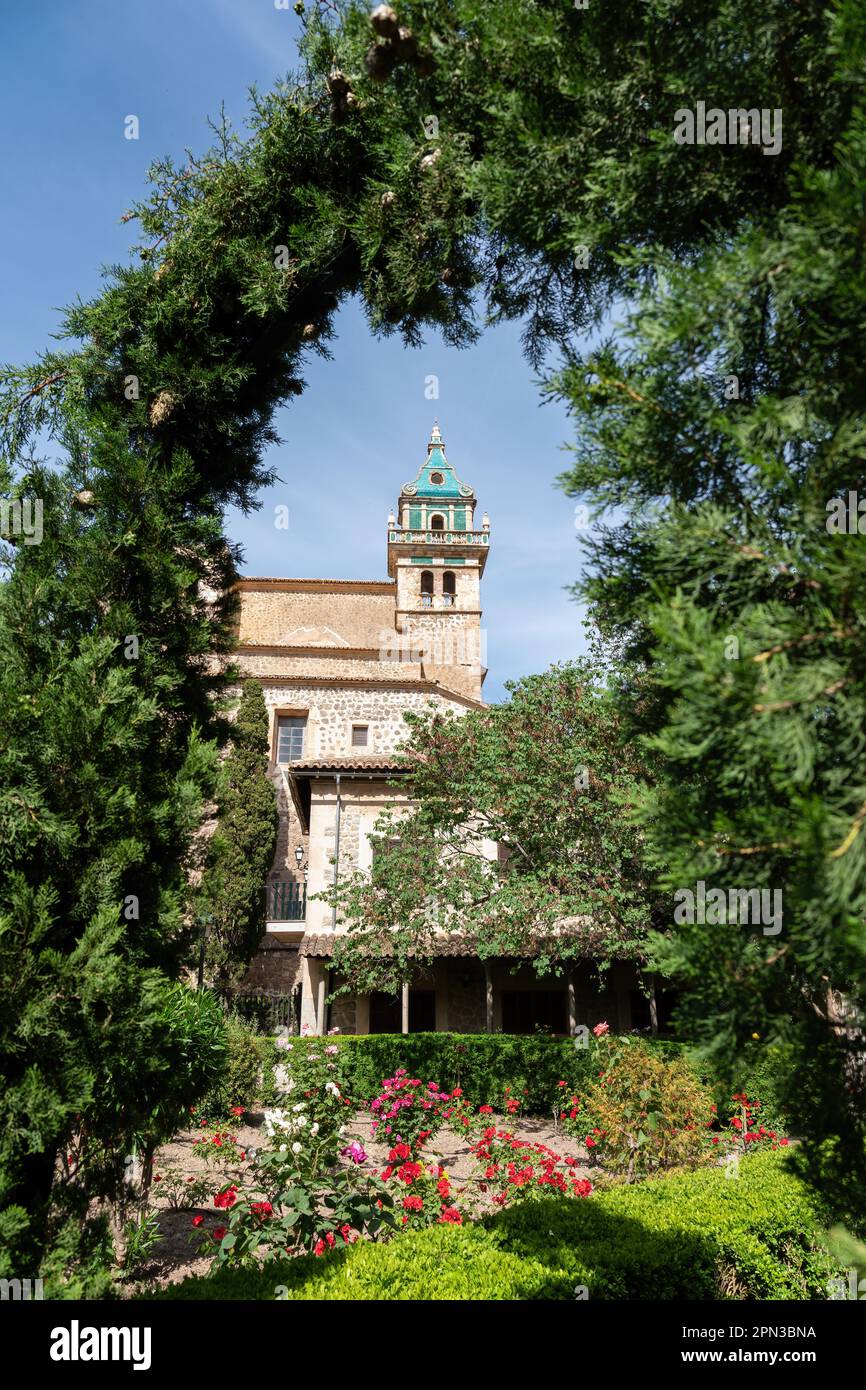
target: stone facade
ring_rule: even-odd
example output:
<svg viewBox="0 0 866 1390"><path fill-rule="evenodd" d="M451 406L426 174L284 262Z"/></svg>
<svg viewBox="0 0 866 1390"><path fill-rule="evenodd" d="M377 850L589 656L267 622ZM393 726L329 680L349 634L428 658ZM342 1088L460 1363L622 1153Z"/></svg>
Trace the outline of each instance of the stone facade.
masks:
<svg viewBox="0 0 866 1390"><path fill-rule="evenodd" d="M454 474L436 426L414 482L404 484L387 529L387 579L363 581L275 578L241 580L237 659L240 671L261 681L270 718L271 774L279 800L280 826L274 865L265 888L269 904L267 934L244 982L247 990L295 994L295 1014L307 1030L368 1031L383 1014L380 1001L340 995L327 1006L330 983L327 942L340 927L327 903L314 899L340 875L371 867L371 835L384 808L405 803L394 754L406 736L405 713L432 709L462 713L482 706L485 658L481 611L481 582L489 547L489 522L475 526L475 493ZM425 1018L425 1026L470 1032L503 1027L503 1001L517 989L503 961L484 966L474 957L439 959L429 979L402 998L402 1019ZM531 970L521 968L520 1005L527 1019L532 1018L532 990L548 1009L551 990L566 989L561 977L544 991ZM585 1017L615 1011L622 1017L621 987L610 999L579 999ZM576 992L572 988L569 1018L574 1025ZM494 859L498 848L491 841L484 849Z"/></svg>

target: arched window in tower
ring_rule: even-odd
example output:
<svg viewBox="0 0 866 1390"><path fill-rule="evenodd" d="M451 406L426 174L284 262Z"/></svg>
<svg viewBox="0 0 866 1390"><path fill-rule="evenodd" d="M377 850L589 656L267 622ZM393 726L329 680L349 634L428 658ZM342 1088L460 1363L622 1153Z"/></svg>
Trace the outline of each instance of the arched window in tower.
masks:
<svg viewBox="0 0 866 1390"><path fill-rule="evenodd" d="M432 571L424 570L421 574L421 603L423 607L433 607L434 580L434 576Z"/></svg>
<svg viewBox="0 0 866 1390"><path fill-rule="evenodd" d="M434 531L443 531L445 528L445 518L440 514L433 514L430 519L430 529Z"/></svg>
<svg viewBox="0 0 866 1390"><path fill-rule="evenodd" d="M451 607L455 605L456 585L456 578L453 572L446 571L443 576L443 582L442 586L444 607Z"/></svg>

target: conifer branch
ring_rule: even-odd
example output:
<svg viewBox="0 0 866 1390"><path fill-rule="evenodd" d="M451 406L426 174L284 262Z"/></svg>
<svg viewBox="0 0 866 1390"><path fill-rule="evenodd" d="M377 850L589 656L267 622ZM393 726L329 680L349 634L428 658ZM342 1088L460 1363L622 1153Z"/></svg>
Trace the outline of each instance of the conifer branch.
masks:
<svg viewBox="0 0 866 1390"><path fill-rule="evenodd" d="M760 713L776 712L793 708L799 705L813 701L820 696L832 696L849 683L847 677L834 682L815 693L798 698L792 698L787 700L754 704L753 711Z"/></svg>
<svg viewBox="0 0 866 1390"><path fill-rule="evenodd" d="M858 835L866 819L866 802L865 800L856 816L848 833L840 845L830 853L830 858L839 858L845 854L850 849Z"/></svg>

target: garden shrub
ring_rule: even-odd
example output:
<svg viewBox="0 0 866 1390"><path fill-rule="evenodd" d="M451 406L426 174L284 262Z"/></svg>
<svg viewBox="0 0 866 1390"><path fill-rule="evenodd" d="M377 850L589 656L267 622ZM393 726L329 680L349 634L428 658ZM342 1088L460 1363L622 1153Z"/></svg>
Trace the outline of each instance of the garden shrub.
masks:
<svg viewBox="0 0 866 1390"><path fill-rule="evenodd" d="M737 1074L738 1080L733 1090L743 1092L751 1099L759 1102L761 1122L769 1128L784 1130L788 1124L788 1107L784 1099L792 1063L791 1050L782 1044L768 1046L756 1045ZM714 1098L721 1109L730 1101L731 1089L717 1082L714 1086Z"/></svg>
<svg viewBox="0 0 866 1390"><path fill-rule="evenodd" d="M744 1159L735 1181L717 1167L650 1179L637 1185L617 1185L584 1201L548 1200L519 1204L473 1225L434 1227L397 1236L387 1245L361 1241L346 1251L270 1264L265 1269L223 1270L210 1277L190 1278L157 1294L166 1299L409 1300L574 1300L576 1287L583 1286L591 1300L827 1299L828 1281L839 1273L818 1235L826 1214L778 1153L765 1152Z"/></svg>
<svg viewBox="0 0 866 1390"><path fill-rule="evenodd" d="M715 1119L712 1097L699 1081L691 1064L684 1056L662 1057L637 1038L607 1038L601 1040L595 1054L602 1065L582 1098L563 1118L564 1129L577 1137L584 1136L588 1147L594 1150L608 1173L634 1181L658 1171L706 1162L712 1157L707 1132Z"/></svg>
<svg viewBox="0 0 866 1390"><path fill-rule="evenodd" d="M259 1098L262 1084L262 1072L270 1061L272 1049L270 1042L261 1038L239 1019L229 1014L226 1023L226 1052L220 1076L196 1111L198 1115L210 1115L225 1119L232 1107L254 1108Z"/></svg>

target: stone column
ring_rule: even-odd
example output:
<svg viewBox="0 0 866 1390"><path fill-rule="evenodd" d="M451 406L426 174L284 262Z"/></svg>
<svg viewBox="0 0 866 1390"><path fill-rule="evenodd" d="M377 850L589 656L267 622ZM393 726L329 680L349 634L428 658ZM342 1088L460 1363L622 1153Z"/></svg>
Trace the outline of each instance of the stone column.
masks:
<svg viewBox="0 0 866 1390"><path fill-rule="evenodd" d="M317 993L321 968L321 963L313 958L304 956L302 960L302 1003L300 1021L300 1027L310 1033L315 1033L317 1021Z"/></svg>
<svg viewBox="0 0 866 1390"><path fill-rule="evenodd" d="M326 966L321 965L317 988L316 1017L316 1035L324 1036L326 1029L326 1000L329 970Z"/></svg>
<svg viewBox="0 0 866 1390"><path fill-rule="evenodd" d="M355 1030L356 1034L369 1034L370 1030L370 996L368 992L367 994L360 994L356 996L356 1017Z"/></svg>
<svg viewBox="0 0 866 1390"><path fill-rule="evenodd" d="M570 968L566 973L567 995L568 1023L569 1032L571 1036L576 1036L578 1025L575 980L574 971Z"/></svg>
<svg viewBox="0 0 866 1390"><path fill-rule="evenodd" d="M405 1035L409 1033L409 984L404 982L401 989L401 1032Z"/></svg>
<svg viewBox="0 0 866 1390"><path fill-rule="evenodd" d="M494 1028L494 990L492 968L489 960L484 960L485 986L485 1024L487 1033L492 1033Z"/></svg>

